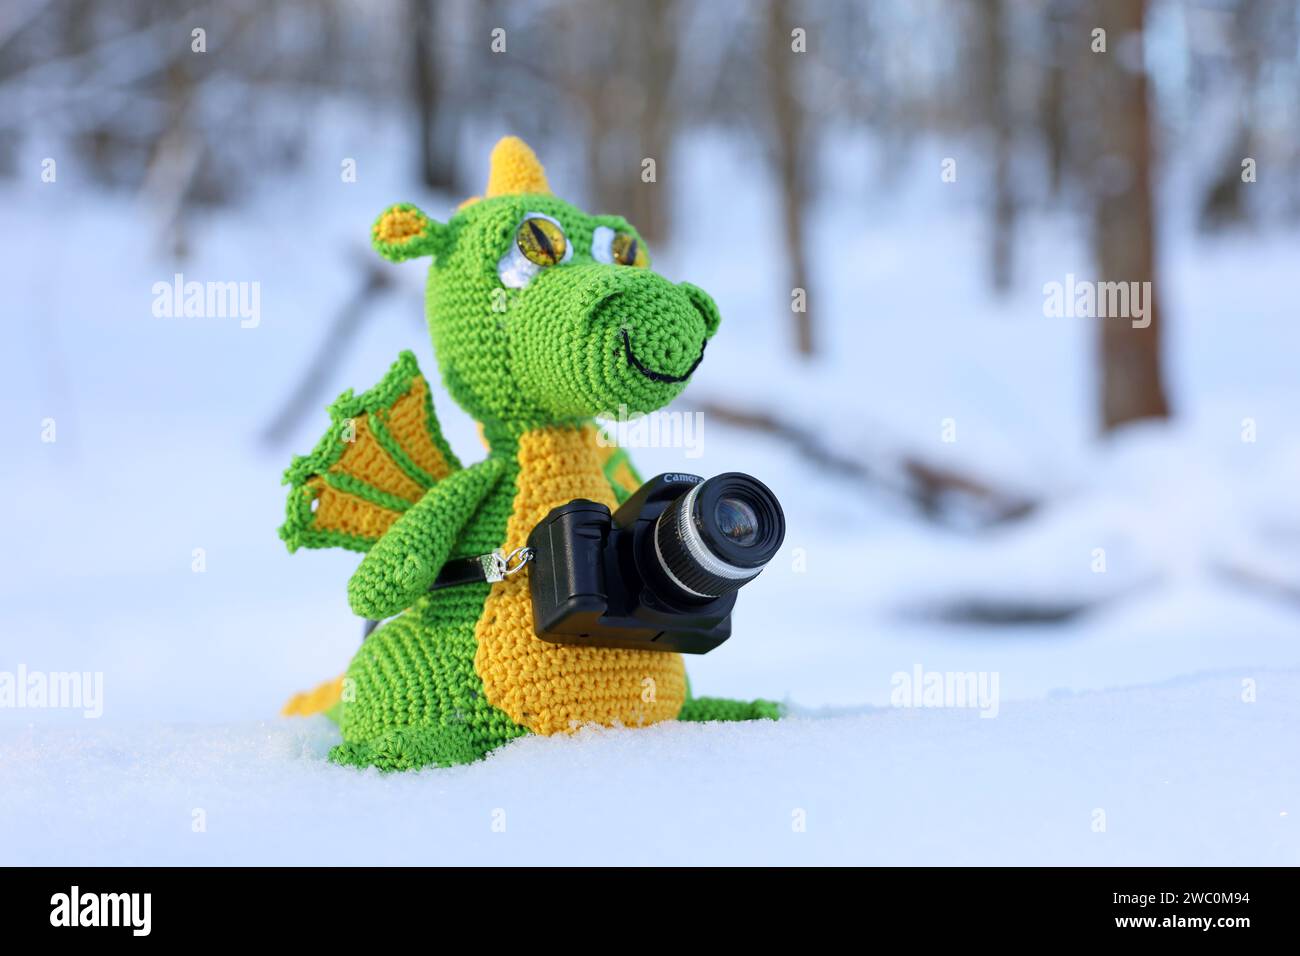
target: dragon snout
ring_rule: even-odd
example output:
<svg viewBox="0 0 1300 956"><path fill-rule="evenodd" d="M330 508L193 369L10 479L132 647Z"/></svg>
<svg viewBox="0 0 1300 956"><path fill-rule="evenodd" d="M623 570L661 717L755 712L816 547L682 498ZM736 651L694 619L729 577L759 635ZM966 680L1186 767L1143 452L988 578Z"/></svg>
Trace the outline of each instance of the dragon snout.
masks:
<svg viewBox="0 0 1300 956"><path fill-rule="evenodd" d="M558 270L530 288L528 296L537 295L537 313L515 328L522 337L514 351L517 366L548 365L550 383L562 392L554 411L577 415L601 415L622 407L643 413L662 407L678 395L703 359L706 343L718 326L718 310L709 295L687 283L674 284L648 269L591 265ZM562 290L561 279L569 280Z"/></svg>
<svg viewBox="0 0 1300 956"><path fill-rule="evenodd" d="M607 343L613 338L613 352L622 359L622 369L611 369L623 377L634 375L649 382L672 386L683 384L702 362L707 340L717 328L718 314L712 299L701 290L688 284L673 285L654 273L638 272L629 277L626 287L602 299L593 310L588 323L593 333L603 337Z"/></svg>

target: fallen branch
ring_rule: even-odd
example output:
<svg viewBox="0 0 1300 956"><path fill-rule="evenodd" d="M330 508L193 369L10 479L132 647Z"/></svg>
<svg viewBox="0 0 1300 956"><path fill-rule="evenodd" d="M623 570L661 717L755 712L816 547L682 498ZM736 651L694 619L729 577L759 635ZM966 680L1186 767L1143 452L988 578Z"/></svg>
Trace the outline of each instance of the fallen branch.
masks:
<svg viewBox="0 0 1300 956"><path fill-rule="evenodd" d="M1228 582L1294 605L1300 605L1300 579L1294 579L1271 569L1260 566L1251 567L1239 561L1235 563L1222 562L1214 564L1214 570Z"/></svg>
<svg viewBox="0 0 1300 956"><path fill-rule="evenodd" d="M876 467L846 455L822 442L813 431L765 412L739 408L715 402L705 402L699 410L721 423L762 433L790 445L801 457L825 471L843 478L881 488L908 501L927 519L943 524L956 524L950 505L955 500L966 500L976 505L985 526L1021 519L1033 511L1038 502L1013 492L999 489L972 476L905 455L889 469Z"/></svg>
<svg viewBox="0 0 1300 956"><path fill-rule="evenodd" d="M275 446L283 444L297 424L309 413L325 406L327 388L339 359L346 353L346 346L365 321L372 305L394 283L391 274L379 260L370 261L367 256L362 262L363 276L357 290L337 313L325 337L288 400L261 436L264 444Z"/></svg>
<svg viewBox="0 0 1300 956"><path fill-rule="evenodd" d="M913 612L916 617L934 619L945 623L996 626L1011 626L1062 623L1073 619L1099 605L1103 601L1062 600L1055 603L1044 601L1035 603L1027 600L970 597L947 602L940 601L932 608Z"/></svg>

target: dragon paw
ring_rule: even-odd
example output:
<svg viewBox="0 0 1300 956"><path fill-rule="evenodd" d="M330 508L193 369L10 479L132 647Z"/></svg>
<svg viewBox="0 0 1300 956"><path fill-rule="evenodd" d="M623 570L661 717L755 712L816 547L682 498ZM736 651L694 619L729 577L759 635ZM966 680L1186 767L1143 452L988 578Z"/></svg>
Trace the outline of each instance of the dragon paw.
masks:
<svg viewBox="0 0 1300 956"><path fill-rule="evenodd" d="M332 748L329 757L333 763L363 768L372 766L382 771L408 770L431 766L444 768L474 762L482 757L485 751L475 744L467 729L443 725L397 727L367 741L347 741Z"/></svg>

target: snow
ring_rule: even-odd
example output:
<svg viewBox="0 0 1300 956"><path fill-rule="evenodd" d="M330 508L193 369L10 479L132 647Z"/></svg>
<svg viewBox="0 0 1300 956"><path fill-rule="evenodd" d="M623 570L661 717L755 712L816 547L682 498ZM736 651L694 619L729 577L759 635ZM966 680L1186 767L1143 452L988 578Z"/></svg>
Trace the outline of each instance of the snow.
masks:
<svg viewBox="0 0 1300 956"><path fill-rule="evenodd" d="M1300 713L1300 671L1258 673L1256 703L1245 703L1237 674L1004 705L994 720L970 710L864 709L848 714L729 725L663 725L641 730L591 730L563 738L522 738L475 766L395 775L340 770L322 761L333 736L323 719L199 727L166 725L78 730L43 728L10 734L0 747L4 767L22 766L0 793L0 861L9 864L416 864L956 864L1293 864L1300 858L1294 728Z"/></svg>
<svg viewBox="0 0 1300 956"><path fill-rule="evenodd" d="M0 863L464 862L1300 863L1294 831L1300 619L1294 597L1261 582L1295 582L1300 524L1300 433L1292 272L1298 236L1273 230L1236 243L1169 234L1163 267L1174 422L1098 441L1091 403L1093 327L1042 315L1042 283L1089 274L1086 242L1074 223L1032 212L1024 223L1016 288L999 300L986 291L980 172L960 143L925 143L887 191L867 188L884 162L868 139L849 135L832 151L812 225L813 298L827 353L814 367L793 368L788 349L788 283L781 266L717 241L719 225L747 236L770 233L776 212L743 144L706 132L682 140L677 244L657 252L657 269L710 290L725 320L679 410L711 398L769 410L813 429L835 450L872 460L903 452L1003 483L1043 502L1031 518L981 533L929 525L897 497L816 472L778 443L705 420L701 458L679 449L633 449L641 472L750 470L777 491L791 525L783 552L739 600L732 640L688 665L698 693L787 700L797 715L778 724L675 726L518 741L476 766L389 777L334 767L323 759L337 732L326 722L274 718L286 695L341 672L361 636L344 596L355 555L285 552L274 532L284 513L280 472L320 434L324 412L298 425L288 448L256 441L357 280L368 224L385 204L408 197L441 216L460 198L408 190L396 122L373 116L361 127L345 104L316 124L337 136L314 155L356 157L360 180L342 185L333 159L306 166L290 185L270 176L243 208L199 219L192 258L177 266L159 253L146 207L93 190L73 163L60 161L60 183L0 182L7 232L0 269L7 348L0 351L0 400L18 435L0 459L0 495L12 503L0 565L0 670L103 672L104 717L85 721L73 710L0 708ZM435 368L420 314L422 267L391 268L398 285L341 355L321 403L377 380L401 348L413 348L428 374ZM188 279L261 282L261 323L153 318L151 286L180 270ZM893 708L897 677L916 670L997 676L997 717L969 708ZM1067 616L1012 625L961 619L971 604L1035 606ZM478 446L472 422L439 390L434 399L452 445L470 460ZM955 150L962 159L960 182L944 187L930 171ZM28 142L32 169L59 145ZM57 443L36 440L45 417L57 420ZM464 155L484 157L497 128ZM206 832L192 832L194 809L206 811ZM957 442L941 440L944 420L955 421Z"/></svg>

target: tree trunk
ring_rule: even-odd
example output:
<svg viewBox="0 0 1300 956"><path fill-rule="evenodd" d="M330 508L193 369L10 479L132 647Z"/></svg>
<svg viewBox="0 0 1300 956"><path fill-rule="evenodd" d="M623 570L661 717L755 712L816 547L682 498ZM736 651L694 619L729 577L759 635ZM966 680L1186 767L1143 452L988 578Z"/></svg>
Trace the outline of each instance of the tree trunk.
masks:
<svg viewBox="0 0 1300 956"><path fill-rule="evenodd" d="M994 199L992 209L992 240L990 244L990 268L993 287L998 293L1005 293L1012 286L1014 242L1017 208L1012 171L1014 155L1014 126L1009 86L1008 39L1004 0L989 0L981 9L979 17L983 32L983 75L989 120L994 138Z"/></svg>
<svg viewBox="0 0 1300 956"><path fill-rule="evenodd" d="M1100 281L1135 283L1149 282L1150 295L1146 303L1148 326L1137 329L1127 317L1097 318L1101 332L1101 418L1106 431L1135 420L1168 417L1169 411L1161 370L1161 334L1163 322L1156 279L1155 214L1151 182L1151 123L1141 41L1147 0L1098 0L1099 24L1108 31L1107 53L1097 53L1099 153L1092 184L1096 195L1094 241Z"/></svg>
<svg viewBox="0 0 1300 956"><path fill-rule="evenodd" d="M453 189L456 185L454 157L454 135L444 109L435 54L436 14L434 0L408 0L408 14L412 47L412 100L417 115L418 135L418 168L421 181L431 189Z"/></svg>
<svg viewBox="0 0 1300 956"><path fill-rule="evenodd" d="M803 289L801 308L793 311L795 346L798 355L810 358L815 352L812 318L808 303L810 299L805 244L806 163L808 154L806 139L808 135L794 89L793 75L794 58L801 55L794 52L791 46L791 25L782 0L768 0L766 21L766 46L771 119L770 138L781 196L781 213L785 252L789 270L792 302L794 289Z"/></svg>
<svg viewBox="0 0 1300 956"><path fill-rule="evenodd" d="M678 7L675 0L661 0L657 3L635 3L622 8L581 8L593 18L608 18L608 28L615 38L609 57L596 57L584 65L578 80L589 126L586 160L594 212L623 214L653 249L670 235L670 190L661 184L661 177L672 174L669 166L678 120L674 77L678 63ZM643 180L643 160L655 161L655 181Z"/></svg>
<svg viewBox="0 0 1300 956"><path fill-rule="evenodd" d="M1049 0L1044 22L1045 35L1044 40L1048 53L1047 61L1044 65L1044 78L1039 105L1039 125L1046 149L1050 191L1052 198L1061 197L1067 163L1066 94L1066 63L1070 56L1067 38L1077 38L1081 32L1072 28L1067 9L1061 0Z"/></svg>
<svg viewBox="0 0 1300 956"><path fill-rule="evenodd" d="M1210 231L1244 222L1248 216L1241 160L1255 154L1257 120L1255 107L1261 70L1262 50L1267 49L1271 38L1267 32L1271 24L1264 5L1258 0L1241 0L1232 22L1232 42L1235 63L1241 88L1240 103L1236 115L1236 132L1229 144L1229 149L1222 157L1218 174L1212 177L1200 204L1199 225L1202 230Z"/></svg>

